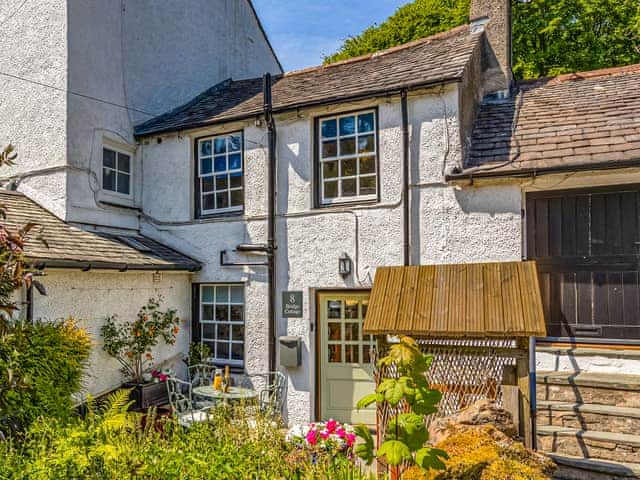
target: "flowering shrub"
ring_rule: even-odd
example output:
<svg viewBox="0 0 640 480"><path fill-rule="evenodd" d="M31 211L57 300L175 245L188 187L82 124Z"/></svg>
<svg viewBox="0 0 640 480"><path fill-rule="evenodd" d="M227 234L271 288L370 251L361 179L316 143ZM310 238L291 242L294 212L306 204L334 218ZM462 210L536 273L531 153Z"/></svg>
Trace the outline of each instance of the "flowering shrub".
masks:
<svg viewBox="0 0 640 480"><path fill-rule="evenodd" d="M115 317L109 317L101 328L101 332L104 342L103 348L108 354L117 359L122 366L122 372L135 383L144 383L144 374L150 371L154 364L154 358L151 349L162 340L167 344L174 345L176 341L176 337L179 332L179 320L174 309L169 309L163 312L159 310L161 298L156 299L152 298L140 310L135 321L118 324Z"/></svg>
<svg viewBox="0 0 640 480"><path fill-rule="evenodd" d="M303 448L320 449L345 452L351 450L356 440L356 435L352 426L346 423L342 424L335 420L331 419L326 422L313 423L306 425L295 425L288 431L287 440L297 446Z"/></svg>

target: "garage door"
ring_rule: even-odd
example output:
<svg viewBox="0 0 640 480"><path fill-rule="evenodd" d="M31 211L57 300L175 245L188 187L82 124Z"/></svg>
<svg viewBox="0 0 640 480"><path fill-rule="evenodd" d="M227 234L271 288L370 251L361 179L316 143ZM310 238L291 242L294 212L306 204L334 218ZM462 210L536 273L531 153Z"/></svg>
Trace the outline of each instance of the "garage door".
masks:
<svg viewBox="0 0 640 480"><path fill-rule="evenodd" d="M540 276L540 282L549 337L587 337L636 340L640 338L639 266L640 254L639 212L640 185L601 189L577 190L528 194L526 204L526 253L528 258L537 260Z"/></svg>

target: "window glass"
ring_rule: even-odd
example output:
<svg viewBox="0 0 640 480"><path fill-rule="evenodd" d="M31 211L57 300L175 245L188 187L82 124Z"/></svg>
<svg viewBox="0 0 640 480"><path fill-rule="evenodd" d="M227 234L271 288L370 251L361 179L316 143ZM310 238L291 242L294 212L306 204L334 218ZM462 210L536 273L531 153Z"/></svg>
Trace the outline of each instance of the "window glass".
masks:
<svg viewBox="0 0 640 480"><path fill-rule="evenodd" d="M319 123L318 142L320 167L319 172L319 196L322 204L327 204L351 201L376 199L377 193L377 177L376 166L377 162L376 117L376 111L366 111L362 112L321 119Z"/></svg>
<svg viewBox="0 0 640 480"><path fill-rule="evenodd" d="M197 187L200 198L200 214L221 213L242 210L244 203L243 174L242 133L223 135L199 140L197 150L198 154L199 174Z"/></svg>
<svg viewBox="0 0 640 480"><path fill-rule="evenodd" d="M105 190L129 196L131 193L131 157L130 155L107 148L103 148L102 163L102 189Z"/></svg>
<svg viewBox="0 0 640 480"><path fill-rule="evenodd" d="M216 363L222 365L227 364L242 367L244 358L244 285L200 285L200 292L201 315L200 322L201 342L208 345L211 349L213 358Z"/></svg>

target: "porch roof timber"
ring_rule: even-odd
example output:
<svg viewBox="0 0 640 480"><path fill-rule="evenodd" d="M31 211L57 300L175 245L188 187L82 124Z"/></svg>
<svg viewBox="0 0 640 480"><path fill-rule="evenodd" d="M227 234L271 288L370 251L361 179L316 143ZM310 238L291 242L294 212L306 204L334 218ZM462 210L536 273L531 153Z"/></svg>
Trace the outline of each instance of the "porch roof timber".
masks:
<svg viewBox="0 0 640 480"><path fill-rule="evenodd" d="M436 265L396 267L382 267L377 269L366 316L363 327L365 332L373 335L390 334L404 334L423 337L474 338L509 338L547 335L535 261L516 262Z"/></svg>

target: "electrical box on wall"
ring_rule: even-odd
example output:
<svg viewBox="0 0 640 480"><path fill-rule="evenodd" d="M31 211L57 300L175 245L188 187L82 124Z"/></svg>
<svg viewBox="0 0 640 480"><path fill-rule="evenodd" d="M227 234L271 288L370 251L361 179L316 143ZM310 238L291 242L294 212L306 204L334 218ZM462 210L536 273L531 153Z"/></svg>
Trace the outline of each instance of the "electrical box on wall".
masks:
<svg viewBox="0 0 640 480"><path fill-rule="evenodd" d="M280 366L285 367L293 368L301 366L302 356L302 341L301 337L291 336L283 336L279 338L279 350Z"/></svg>

